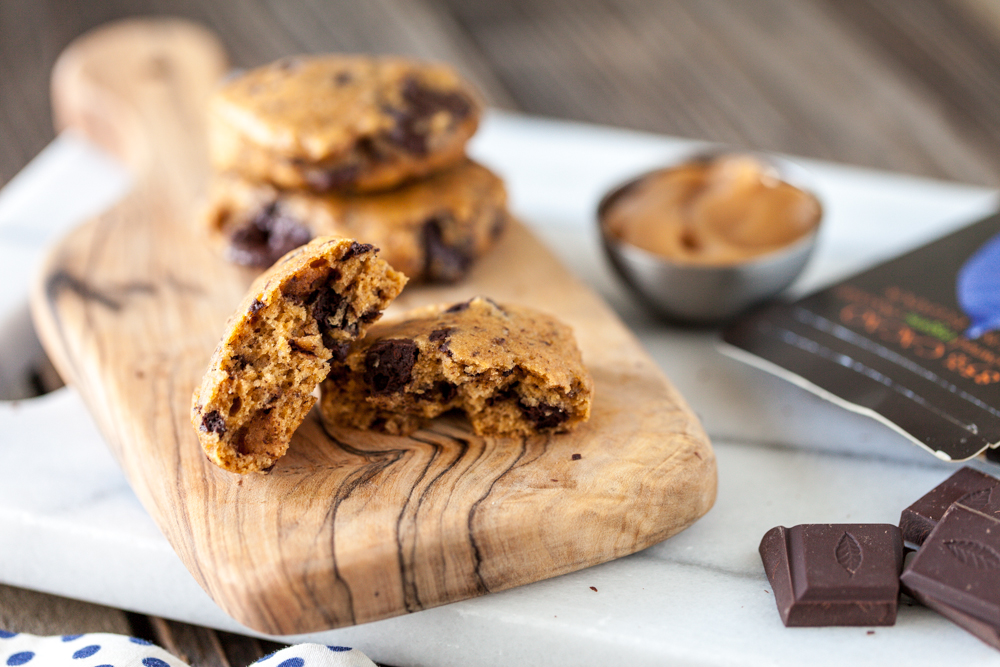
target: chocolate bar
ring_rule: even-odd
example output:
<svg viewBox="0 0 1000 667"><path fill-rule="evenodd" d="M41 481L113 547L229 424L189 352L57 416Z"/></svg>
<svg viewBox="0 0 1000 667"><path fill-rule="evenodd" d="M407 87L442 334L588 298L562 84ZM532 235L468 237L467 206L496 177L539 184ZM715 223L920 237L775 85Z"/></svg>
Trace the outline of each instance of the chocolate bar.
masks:
<svg viewBox="0 0 1000 667"><path fill-rule="evenodd" d="M897 611L900 572L903 558L903 542L898 527L887 524L808 524L786 528L781 525L765 533L759 549L766 573L773 589L780 616L786 626L810 627L825 626L877 626L894 625Z"/></svg>
<svg viewBox="0 0 1000 667"><path fill-rule="evenodd" d="M939 611L944 615L992 645L997 646L997 637L1000 632L1000 520L997 516L956 503L947 510L900 578L918 600Z"/></svg>
<svg viewBox="0 0 1000 667"><path fill-rule="evenodd" d="M985 510L993 495L992 489L1000 484L1000 480L969 467L964 467L908 507L901 513L899 526L904 540L918 546L922 544L944 514L954 502L961 502L976 509ZM1000 491L998 491L993 502L1000 503Z"/></svg>

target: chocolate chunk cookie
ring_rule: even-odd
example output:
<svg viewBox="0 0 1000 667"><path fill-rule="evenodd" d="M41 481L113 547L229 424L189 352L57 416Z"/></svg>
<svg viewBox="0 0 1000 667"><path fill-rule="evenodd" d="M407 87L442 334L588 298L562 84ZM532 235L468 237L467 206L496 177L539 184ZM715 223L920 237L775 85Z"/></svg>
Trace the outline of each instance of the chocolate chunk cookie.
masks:
<svg viewBox="0 0 1000 667"><path fill-rule="evenodd" d="M342 235L378 246L385 260L412 279L451 283L463 278L476 259L485 253L499 237L507 220L506 193L502 180L486 168L467 159L455 166L390 191L364 195L332 193L320 195L298 190L281 190L272 186L252 183L234 175L222 175L215 180L205 221L210 235L222 246L228 259L241 264L266 267L291 248L322 234Z"/></svg>
<svg viewBox="0 0 1000 667"><path fill-rule="evenodd" d="M365 339L355 343L342 361L333 361L329 377L323 382L320 409L327 427L344 426L375 429L405 435L424 425L428 420L454 408L465 412L476 434L487 436L518 436L569 431L588 419L594 387L569 327L547 315L524 307L497 304L488 298L479 297L450 306L434 306L409 312L401 321L374 325Z"/></svg>
<svg viewBox="0 0 1000 667"><path fill-rule="evenodd" d="M461 161L466 143L478 127L481 105L472 89L448 66L388 57L329 55L288 58L247 72L227 82L214 94L209 107L209 141L212 163L217 170L237 172L251 181L266 181L281 187L308 188L319 193L333 190L370 191L389 188Z"/></svg>
<svg viewBox="0 0 1000 667"><path fill-rule="evenodd" d="M376 256L376 247L340 237L321 237L287 254L268 271L259 276L229 322L200 387L194 392L191 418L201 443L212 462L229 471L243 473L265 470L286 452L292 435L316 401L313 390L329 373L331 360L343 358L351 341L361 336L402 289L407 278Z"/></svg>

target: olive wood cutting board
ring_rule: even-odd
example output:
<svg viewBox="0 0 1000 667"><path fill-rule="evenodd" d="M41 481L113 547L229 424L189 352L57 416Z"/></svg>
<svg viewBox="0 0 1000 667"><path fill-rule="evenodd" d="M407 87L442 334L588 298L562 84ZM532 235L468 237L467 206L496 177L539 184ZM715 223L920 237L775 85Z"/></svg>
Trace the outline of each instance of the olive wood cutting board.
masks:
<svg viewBox="0 0 1000 667"><path fill-rule="evenodd" d="M590 421L573 434L513 439L480 438L460 418L442 418L408 438L348 430L327 434L313 413L297 431L287 455L267 474L236 475L217 468L203 454L189 420L190 398L229 317L249 284L251 275L222 261L200 238L197 222L208 176L202 109L209 92L227 70L226 56L214 35L185 21L158 19L115 23L81 37L64 52L53 73L53 104L58 126L73 128L124 158L135 173L134 189L112 209L72 231L46 257L32 293L33 312L42 341L62 375L81 393L136 493L197 581L226 612L248 627L270 634L295 634L373 621L552 577L635 552L679 532L710 509L716 493L716 460L704 431L685 402L607 305L578 281L519 223L512 224L499 244L461 284L443 287L409 286L386 315L426 303L459 301L480 294L549 311L572 326L597 388Z"/></svg>

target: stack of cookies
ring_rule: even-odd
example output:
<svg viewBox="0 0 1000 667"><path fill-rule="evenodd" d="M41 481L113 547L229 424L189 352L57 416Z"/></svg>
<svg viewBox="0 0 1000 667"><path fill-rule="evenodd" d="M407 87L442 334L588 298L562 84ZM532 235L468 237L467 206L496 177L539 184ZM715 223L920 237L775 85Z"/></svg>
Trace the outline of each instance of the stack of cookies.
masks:
<svg viewBox="0 0 1000 667"><path fill-rule="evenodd" d="M338 235L377 245L383 259L415 281L453 282L463 278L474 262L498 240L508 218L503 180L465 155L465 145L477 128L482 108L475 93L450 67L387 57L330 55L288 58L229 79L214 95L209 108L209 144L212 164L216 171L207 218L209 231L230 261L265 269L290 250L321 236Z"/></svg>
<svg viewBox="0 0 1000 667"><path fill-rule="evenodd" d="M215 176L207 218L209 231L230 261L262 269L231 318L192 400L191 420L205 453L220 467L236 473L267 471L288 449L292 435L317 400L315 389L321 388L320 411L326 429L361 428L405 436L447 411L461 411L479 436L512 437L568 432L588 420L594 386L569 328L548 315L516 305L501 305L485 297L409 311L395 322L375 323L408 281L449 282L459 281L500 236L508 219L503 181L466 157L465 146L478 127L481 107L472 89L448 67L391 58L326 56L287 59L243 74L220 87L209 108L209 142Z"/></svg>

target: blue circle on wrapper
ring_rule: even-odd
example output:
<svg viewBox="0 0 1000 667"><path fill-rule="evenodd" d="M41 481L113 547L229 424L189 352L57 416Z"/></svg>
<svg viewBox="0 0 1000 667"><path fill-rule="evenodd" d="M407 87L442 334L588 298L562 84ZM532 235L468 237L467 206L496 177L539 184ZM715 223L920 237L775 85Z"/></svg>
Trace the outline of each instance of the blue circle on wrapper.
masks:
<svg viewBox="0 0 1000 667"><path fill-rule="evenodd" d="M958 272L956 279L956 297L961 308L970 319L971 323L965 334L968 339L975 339L989 331L1000 328L1000 233L989 240L973 253Z"/></svg>
<svg viewBox="0 0 1000 667"><path fill-rule="evenodd" d="M30 651L26 651L13 654L7 660L6 664L9 666L17 666L25 664L34 658L35 654Z"/></svg>

